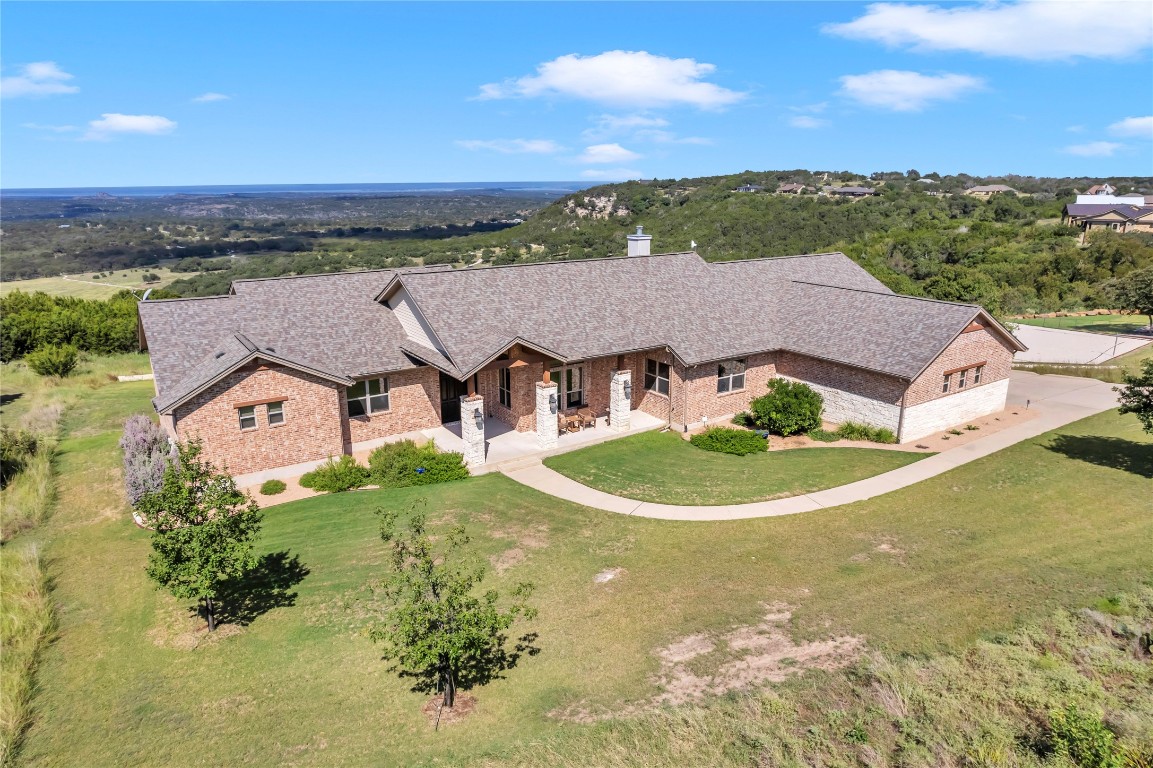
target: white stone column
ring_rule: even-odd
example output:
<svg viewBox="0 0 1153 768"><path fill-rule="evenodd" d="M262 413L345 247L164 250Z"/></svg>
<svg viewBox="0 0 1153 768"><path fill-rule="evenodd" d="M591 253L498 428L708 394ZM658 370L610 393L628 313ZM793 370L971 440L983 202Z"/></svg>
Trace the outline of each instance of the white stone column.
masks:
<svg viewBox="0 0 1153 768"><path fill-rule="evenodd" d="M630 415L631 411L631 404L630 399L626 394L626 388L631 389L631 370L613 370L610 386L610 398L609 419L610 427L615 431L620 432L629 431L631 427Z"/></svg>
<svg viewBox="0 0 1153 768"><path fill-rule="evenodd" d="M536 383L536 408L535 415L538 446L543 450L548 450L558 447L558 424L557 409L559 405L557 394L559 389L555 382L546 382L542 381Z"/></svg>
<svg viewBox="0 0 1153 768"><path fill-rule="evenodd" d="M465 446L463 456L465 464L470 467L476 467L484 464L486 460L483 397L476 395L460 396L461 410L461 433Z"/></svg>

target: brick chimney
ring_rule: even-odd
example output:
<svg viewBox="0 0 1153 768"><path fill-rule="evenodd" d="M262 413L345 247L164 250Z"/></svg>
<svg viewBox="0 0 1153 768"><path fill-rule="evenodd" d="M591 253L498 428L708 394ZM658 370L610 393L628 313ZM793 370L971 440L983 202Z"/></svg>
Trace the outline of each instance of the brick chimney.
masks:
<svg viewBox="0 0 1153 768"><path fill-rule="evenodd" d="M643 226L637 226L637 230L635 234L627 235L628 245L627 255L630 257L637 256L649 256L652 236L643 234Z"/></svg>

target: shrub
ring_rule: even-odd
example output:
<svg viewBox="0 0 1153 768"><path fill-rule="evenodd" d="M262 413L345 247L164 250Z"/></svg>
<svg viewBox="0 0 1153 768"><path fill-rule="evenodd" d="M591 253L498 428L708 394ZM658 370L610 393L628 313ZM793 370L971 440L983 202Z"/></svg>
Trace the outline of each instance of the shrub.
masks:
<svg viewBox="0 0 1153 768"><path fill-rule="evenodd" d="M75 369L78 359L78 353L77 348L69 344L63 345L46 345L30 353L26 357L27 364L33 371L42 376L53 376L66 377Z"/></svg>
<svg viewBox="0 0 1153 768"><path fill-rule="evenodd" d="M783 436L810 431L821 427L821 414L823 406L823 398L806 384L782 379L773 379L768 382L769 393L750 402L750 413L755 426Z"/></svg>
<svg viewBox="0 0 1153 768"><path fill-rule="evenodd" d="M835 433L841 439L875 442L879 443L892 444L897 442L896 436L891 430L881 427L873 427L869 425L848 421L839 426Z"/></svg>
<svg viewBox="0 0 1153 768"><path fill-rule="evenodd" d="M263 495L276 495L284 492L287 488L286 484L283 480L272 479L264 482L260 487L260 493Z"/></svg>
<svg viewBox="0 0 1153 768"><path fill-rule="evenodd" d="M367 469L359 464L350 455L343 455L337 461L330 457L326 462L316 469L302 476L299 482L300 486L320 492L332 493L343 492L358 488L368 483L369 473Z"/></svg>
<svg viewBox="0 0 1153 768"><path fill-rule="evenodd" d="M818 429L811 430L806 434L812 440L820 442L835 442L841 439L841 436L835 431L828 431L820 428Z"/></svg>
<svg viewBox="0 0 1153 768"><path fill-rule="evenodd" d="M432 484L467 478L469 473L459 452L439 452L433 442L418 447L411 439L383 445L370 454L369 461L370 472L373 482L383 487L392 488Z"/></svg>
<svg viewBox="0 0 1153 768"><path fill-rule="evenodd" d="M732 424L742 427L753 427L754 425L752 417L748 412L738 412L732 419Z"/></svg>
<svg viewBox="0 0 1153 768"><path fill-rule="evenodd" d="M126 420L123 434L119 442L123 455L124 478L126 495L131 505L136 506L145 495L159 491L162 485L165 471L175 460L175 452L166 432L146 415L136 414Z"/></svg>
<svg viewBox="0 0 1153 768"><path fill-rule="evenodd" d="M1069 705L1065 709L1049 712L1050 737L1056 753L1069 757L1074 764L1083 768L1118 768L1122 765L1120 756L1115 748L1113 733L1105 726L1100 717L1079 711L1075 705Z"/></svg>
<svg viewBox="0 0 1153 768"><path fill-rule="evenodd" d="M746 430L727 428L712 428L694 436L689 440L694 446L705 450L742 456L758 452L765 452L768 448L768 440L755 432Z"/></svg>
<svg viewBox="0 0 1153 768"><path fill-rule="evenodd" d="M12 430L5 426L0 428L0 487L6 486L10 480L24 468L30 458L36 455L38 448L38 441L35 435L24 430Z"/></svg>

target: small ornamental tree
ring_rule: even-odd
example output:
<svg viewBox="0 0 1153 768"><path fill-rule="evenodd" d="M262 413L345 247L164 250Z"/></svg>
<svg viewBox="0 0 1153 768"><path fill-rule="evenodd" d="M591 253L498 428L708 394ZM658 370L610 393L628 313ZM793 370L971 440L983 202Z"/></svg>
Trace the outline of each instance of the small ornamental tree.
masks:
<svg viewBox="0 0 1153 768"><path fill-rule="evenodd" d="M1124 381L1126 386L1114 389L1120 392L1119 401L1121 405L1119 412L1123 414L1134 413L1143 426L1144 431L1153 434L1153 359L1148 359L1142 362L1142 371L1138 374L1124 374Z"/></svg>
<svg viewBox="0 0 1153 768"><path fill-rule="evenodd" d="M822 427L821 415L823 407L823 397L806 384L777 378L768 382L769 393L753 400L749 407L749 415L755 426L783 436L799 433L803 433Z"/></svg>
<svg viewBox="0 0 1153 768"><path fill-rule="evenodd" d="M160 489L141 498L137 508L152 529L152 551L146 573L160 586L181 599L196 598L203 608L210 632L215 629L215 599L224 581L243 577L258 564L252 548L260 530L261 513L254 499L238 490L231 476L219 472L201 457L202 446L197 440L178 447L178 458L164 473Z"/></svg>
<svg viewBox="0 0 1153 768"><path fill-rule="evenodd" d="M414 506L406 531L397 530L397 512L376 511L381 518L381 537L390 548L390 572L379 586L385 607L382 619L370 631L370 637L384 646L383 658L395 661L402 675L418 678L413 690L431 692L443 686L443 706L453 708L458 685L465 688L490 681L501 671L514 667L526 646L520 643L510 654L506 632L520 616L531 620L537 611L526 604L535 586L525 582L513 589L511 604L501 609L499 593L490 590L479 596L474 590L484 577L485 566L470 567L457 561L469 540L462 526L455 526L445 538L443 551L438 555L426 530L426 514Z"/></svg>
<svg viewBox="0 0 1153 768"><path fill-rule="evenodd" d="M67 377L75 368L78 361L78 352L76 347L69 344L62 345L45 345L25 356L25 360L29 367L36 373L42 376L50 376Z"/></svg>
<svg viewBox="0 0 1153 768"><path fill-rule="evenodd" d="M145 495L160 490L166 469L175 460L176 452L166 432L145 415L136 413L127 420L119 445L123 453L124 478L126 494L131 505L136 506Z"/></svg>
<svg viewBox="0 0 1153 768"><path fill-rule="evenodd" d="M1105 283L1104 288L1107 295L1118 308L1136 311L1148 317L1150 328L1153 328L1153 266L1144 269L1133 271L1122 277L1116 278Z"/></svg>

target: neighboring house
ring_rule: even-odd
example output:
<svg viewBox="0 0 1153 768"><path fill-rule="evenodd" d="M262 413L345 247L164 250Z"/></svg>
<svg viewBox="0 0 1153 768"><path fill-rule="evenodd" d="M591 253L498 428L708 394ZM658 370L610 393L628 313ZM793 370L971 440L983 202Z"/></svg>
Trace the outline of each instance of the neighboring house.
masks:
<svg viewBox="0 0 1153 768"><path fill-rule="evenodd" d="M867 187L857 186L843 186L839 187L833 186L825 186L821 188L825 194L834 196L849 197L859 197L872 196L877 194L876 189Z"/></svg>
<svg viewBox="0 0 1153 768"><path fill-rule="evenodd" d="M979 306L896 295L842 253L707 263L694 252L649 255L649 236L629 235L629 257L464 269L385 270L235 281L227 296L140 302L140 345L151 354L161 423L175 439L201 438L207 458L237 475L294 476L335 455L364 450L406 434L459 421L469 464L483 463L485 418L533 434L542 450L557 446L557 412L590 409L616 430L627 430L633 410L656 416L678 430L727 420L766 391L765 383L776 376L805 381L825 397L825 417L832 422L854 421L890 428L903 443L1004 408L1013 354L1026 348Z"/></svg>
<svg viewBox="0 0 1153 768"><path fill-rule="evenodd" d="M794 183L786 183L777 187L776 192L784 194L802 194L807 188L804 184Z"/></svg>
<svg viewBox="0 0 1153 768"><path fill-rule="evenodd" d="M734 190L736 192L758 192L763 191L764 187L758 185L746 184L739 187Z"/></svg>
<svg viewBox="0 0 1153 768"><path fill-rule="evenodd" d="M1136 205L1112 202L1102 203L1083 203L1080 202L1064 206L1061 223L1080 228L1083 232L1082 242L1090 232L1105 229L1120 232L1153 232L1153 205Z"/></svg>
<svg viewBox="0 0 1153 768"><path fill-rule="evenodd" d="M1015 189L1010 186L999 184L989 185L975 186L966 190L964 194L977 197L988 198L996 194L1007 193L1019 194Z"/></svg>
<svg viewBox="0 0 1153 768"><path fill-rule="evenodd" d="M1098 195L1111 196L1115 194L1116 189L1107 183L1104 184L1091 186L1084 194L1091 195Z"/></svg>

